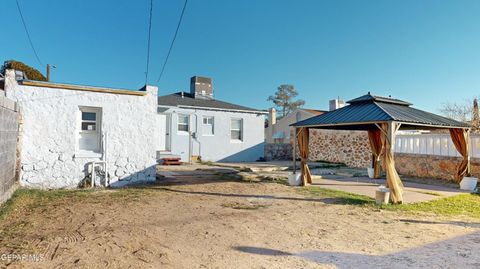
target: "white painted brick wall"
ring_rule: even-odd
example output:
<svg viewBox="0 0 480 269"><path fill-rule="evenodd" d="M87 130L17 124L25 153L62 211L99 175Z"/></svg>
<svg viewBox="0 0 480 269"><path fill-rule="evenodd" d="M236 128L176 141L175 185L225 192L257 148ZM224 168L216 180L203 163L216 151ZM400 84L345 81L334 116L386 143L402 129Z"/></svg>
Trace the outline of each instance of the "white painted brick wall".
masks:
<svg viewBox="0 0 480 269"><path fill-rule="evenodd" d="M21 159L22 167L20 183L24 186L43 188L75 188L86 176L87 163L100 158L79 158L76 151L78 128L78 112L79 106L102 107L102 133L107 134L107 159L112 186L121 186L136 181L155 181L156 152L162 138L159 131L159 127L162 123L157 113L157 87L147 86L147 95L143 96L128 95L48 88L19 85L11 76L7 76L6 87L7 97L16 100L22 111L24 122L23 138Z"/></svg>

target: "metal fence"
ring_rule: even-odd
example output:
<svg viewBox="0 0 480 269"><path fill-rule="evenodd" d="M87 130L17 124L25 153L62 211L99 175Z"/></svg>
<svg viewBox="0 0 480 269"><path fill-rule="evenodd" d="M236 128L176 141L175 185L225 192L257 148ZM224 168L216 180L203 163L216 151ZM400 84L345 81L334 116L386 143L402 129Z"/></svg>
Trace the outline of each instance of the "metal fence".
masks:
<svg viewBox="0 0 480 269"><path fill-rule="evenodd" d="M449 156L456 157L460 156L451 139L449 134L416 134L412 135L397 135L395 143L395 152L399 153L420 154L442 156ZM471 141L472 157L476 158L480 158L480 136L476 135L471 135Z"/></svg>
<svg viewBox="0 0 480 269"><path fill-rule="evenodd" d="M0 203L7 199L8 199L12 191L15 180L16 166L16 158L18 131L18 113L16 103L2 96L2 91L0 91Z"/></svg>

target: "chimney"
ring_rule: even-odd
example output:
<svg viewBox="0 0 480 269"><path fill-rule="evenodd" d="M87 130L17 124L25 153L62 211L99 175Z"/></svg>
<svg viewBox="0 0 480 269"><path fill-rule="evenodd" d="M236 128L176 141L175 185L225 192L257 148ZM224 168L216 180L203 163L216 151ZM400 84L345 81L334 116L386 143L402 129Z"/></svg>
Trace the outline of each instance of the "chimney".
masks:
<svg viewBox="0 0 480 269"><path fill-rule="evenodd" d="M270 108L269 111L269 126L272 126L276 124L276 109L274 108Z"/></svg>
<svg viewBox="0 0 480 269"><path fill-rule="evenodd" d="M337 98L329 101L329 111L332 111L341 108L345 106L345 101L340 99L341 98Z"/></svg>
<svg viewBox="0 0 480 269"><path fill-rule="evenodd" d="M190 91L191 95L195 98L204 99L213 99L213 90L212 79L207 77L206 77L195 76L191 78L190 87Z"/></svg>

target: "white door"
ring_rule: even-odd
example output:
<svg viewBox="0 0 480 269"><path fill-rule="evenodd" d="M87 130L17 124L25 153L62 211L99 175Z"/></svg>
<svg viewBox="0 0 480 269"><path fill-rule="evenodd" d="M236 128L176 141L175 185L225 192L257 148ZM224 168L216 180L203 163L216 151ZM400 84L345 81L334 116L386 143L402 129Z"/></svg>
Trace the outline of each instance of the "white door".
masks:
<svg viewBox="0 0 480 269"><path fill-rule="evenodd" d="M166 123L165 130L165 150L169 152L171 151L171 136L170 134L172 130L171 129L171 121L172 119L171 114L166 114L166 118L165 123Z"/></svg>

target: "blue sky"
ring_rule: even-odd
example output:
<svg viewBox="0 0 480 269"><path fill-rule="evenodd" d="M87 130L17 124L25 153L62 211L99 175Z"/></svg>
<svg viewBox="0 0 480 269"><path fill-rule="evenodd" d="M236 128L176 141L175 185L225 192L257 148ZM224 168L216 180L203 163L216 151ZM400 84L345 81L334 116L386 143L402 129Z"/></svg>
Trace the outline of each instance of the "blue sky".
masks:
<svg viewBox="0 0 480 269"><path fill-rule="evenodd" d="M281 84L294 84L308 108L327 109L329 100L338 96L348 100L370 91L379 95L389 95L412 102L416 107L436 112L443 102L460 101L478 95L480 85L480 1L349 1L333 0L329 1L231 0L189 0L182 26L162 80L157 80L183 5L183 0L154 0L149 83L158 86L161 95L189 88L189 78L195 74L213 77L216 98L247 106L264 109L272 105L265 100ZM144 85L149 0L132 1L122 0L45 1L19 0L30 34L43 63L55 64L58 68L52 71L52 81L136 89ZM0 44L0 60L17 59L44 71L44 67L37 62L27 40L14 0L2 0L3 29Z"/></svg>

